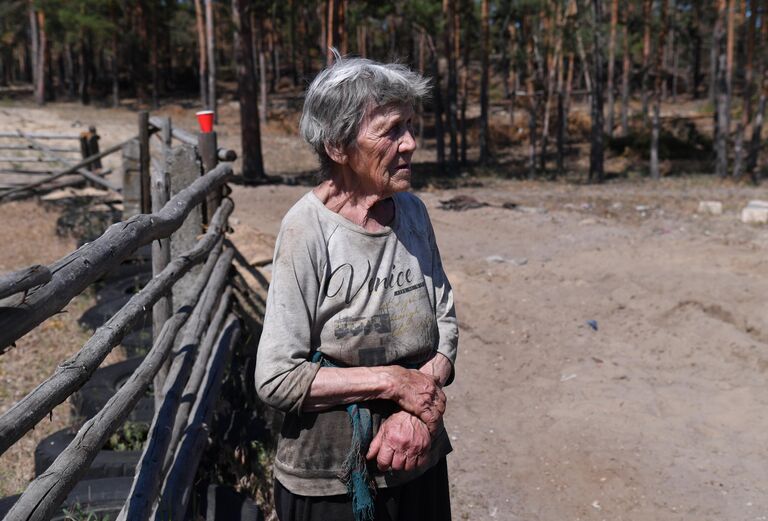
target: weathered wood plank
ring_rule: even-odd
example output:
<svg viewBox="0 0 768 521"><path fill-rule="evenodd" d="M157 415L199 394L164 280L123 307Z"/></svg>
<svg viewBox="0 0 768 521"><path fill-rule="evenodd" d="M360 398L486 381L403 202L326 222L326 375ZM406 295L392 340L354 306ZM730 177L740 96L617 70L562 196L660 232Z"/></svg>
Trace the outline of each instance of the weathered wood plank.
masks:
<svg viewBox="0 0 768 521"><path fill-rule="evenodd" d="M197 281L197 292L167 321L159 338L142 363L118 392L113 396L99 413L81 428L73 441L57 458L49 468L31 483L5 518L6 521L27 521L48 519L56 510L101 449L109 436L120 426L143 393L164 360L172 351L174 340L180 329L188 320L208 282L208 278L218 259L222 241L218 241Z"/></svg>
<svg viewBox="0 0 768 521"><path fill-rule="evenodd" d="M139 162L141 185L141 205L142 213L151 213L151 192L150 169L150 157L149 140L150 136L149 119L149 114L145 111L140 111L138 117L138 122Z"/></svg>
<svg viewBox="0 0 768 521"><path fill-rule="evenodd" d="M63 179L60 178L52 183L39 186L28 190L28 184L24 185L25 190L15 192L7 197L2 197L6 194L0 195L0 199L7 201L17 200L36 195L39 195L69 186L73 186L82 185L86 180L80 176L75 177L77 178ZM111 173L112 169L101 170L99 174L101 176L105 176Z"/></svg>
<svg viewBox="0 0 768 521"><path fill-rule="evenodd" d="M49 282L52 276L50 271L47 267L40 265L35 265L10 273L0 276L0 299L7 297L20 292L25 291L39 285Z"/></svg>
<svg viewBox="0 0 768 521"><path fill-rule="evenodd" d="M28 144L6 144L0 143L0 150L34 150L34 147ZM52 151L56 152L69 153L80 153L80 150L72 148L49 147Z"/></svg>
<svg viewBox="0 0 768 521"><path fill-rule="evenodd" d="M214 305L223 291L234 253L228 248L220 257L211 275L209 283L202 298L198 302L185 328L181 345L175 352L173 361L163 390L164 398L161 408L156 412L145 447L137 467L132 489L128 501L118 516L118 520L142 521L148 519L160 490L165 453L169 450L172 426L182 393L190 374L194 354L199 344L202 331L208 323Z"/></svg>
<svg viewBox="0 0 768 521"><path fill-rule="evenodd" d="M180 145L173 148L169 156L168 170L169 174L170 194L173 196L196 181L202 174L195 147L190 145ZM182 225L171 235L170 242L171 256L175 256L189 248L189 245L195 243L197 236L203 232L203 209L202 205L193 210L187 217ZM173 298L182 300L186 299L186 292L190 289L188 280L183 280L173 288ZM194 270L190 275L194 277Z"/></svg>
<svg viewBox="0 0 768 521"><path fill-rule="evenodd" d="M78 353L60 365L54 374L34 389L31 393L15 404L0 417L0 454L3 453L57 405L65 400L71 393L80 388L101 363L114 346L118 344L143 313L148 308L194 265L202 260L220 240L226 225L226 219L234 206L228 201L222 207L216 221L203 238L192 250L173 260L159 276L154 278L105 324L99 328Z"/></svg>
<svg viewBox="0 0 768 521"><path fill-rule="evenodd" d="M53 314L59 311L75 296L82 292L89 284L114 267L140 247L154 240L166 237L180 226L188 214L204 200L208 191L221 185L233 175L231 167L224 162L213 171L197 180L190 186L172 198L160 212L147 215L140 215L112 226L99 238L49 266L53 276L51 282L31 293L24 306L0 312L0 351L8 346Z"/></svg>
<svg viewBox="0 0 768 521"><path fill-rule="evenodd" d="M205 332L205 336L200 343L199 351L188 380L182 394L182 400L176 413L171 434L171 440L169 444L169 449L166 453L163 465L163 474L167 473L171 465L176 448L190 417L190 412L194 404L191 398L197 395L204 377L207 364L216 339L230 305L232 294L232 289L227 287L218 303L215 314Z"/></svg>
<svg viewBox="0 0 768 521"><path fill-rule="evenodd" d="M31 137L37 139L60 140L80 140L80 134L74 135L69 134L49 133L26 133ZM11 137L18 137L18 134L15 132L0 132L0 137L10 138Z"/></svg>
<svg viewBox="0 0 768 521"><path fill-rule="evenodd" d="M162 118L160 135L163 143L163 159L160 167L154 169L151 189L152 201L152 211L157 212L166 204L170 196L170 192L168 168L172 146L171 139L171 119L167 117ZM153 335L158 335L167 319L171 316L173 310L172 292L168 292L153 306ZM152 242L152 265L153 275L161 272L170 261L171 257L170 244L170 239L166 238ZM158 410L162 400L162 390L169 367L169 363L167 359L158 372L153 383L155 398L155 410Z"/></svg>
<svg viewBox="0 0 768 521"><path fill-rule="evenodd" d="M122 184L123 206L123 220L133 217L142 213L141 202L141 178L140 163L139 159L140 155L140 146L138 140L131 140L122 147Z"/></svg>
<svg viewBox="0 0 768 521"><path fill-rule="evenodd" d="M202 384L197 392L193 411L173 460L173 464L168 474L154 519L160 521L171 519L174 512L186 512L197 470L208 438L210 422L221 387L224 371L230 354L240 335L241 330L238 318L230 313L225 326L217 336L215 348L206 365Z"/></svg>
<svg viewBox="0 0 768 521"><path fill-rule="evenodd" d="M0 162L25 163L53 162L62 162L59 158L55 157L43 156L0 156Z"/></svg>

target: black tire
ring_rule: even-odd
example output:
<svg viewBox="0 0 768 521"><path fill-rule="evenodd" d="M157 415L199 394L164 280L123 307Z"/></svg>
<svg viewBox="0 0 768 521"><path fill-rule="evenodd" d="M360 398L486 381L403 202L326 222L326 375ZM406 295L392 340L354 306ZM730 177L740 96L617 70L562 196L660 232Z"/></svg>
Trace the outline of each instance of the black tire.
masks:
<svg viewBox="0 0 768 521"><path fill-rule="evenodd" d="M209 485L207 490L206 505L206 515L205 519L208 521L264 521L263 515L256 503L246 496L229 487L220 485Z"/></svg>
<svg viewBox="0 0 768 521"><path fill-rule="evenodd" d="M89 480L104 478L133 477L135 470L141 455L141 451L124 451L102 450L97 455L90 467L83 475L83 479ZM40 442L35 450L35 475L38 476L46 470L75 437L75 432L69 429L63 429L45 438Z"/></svg>
<svg viewBox="0 0 768 521"><path fill-rule="evenodd" d="M144 357L135 357L124 361L97 369L88 381L77 391L72 396L72 403L74 415L83 419L89 419L96 415L113 395L117 392L138 367L142 361ZM152 385L127 417L128 421L151 423L154 413L154 398Z"/></svg>
<svg viewBox="0 0 768 521"><path fill-rule="evenodd" d="M79 482L68 495L64 502L51 519L55 521L63 521L67 518L64 513L64 509L72 510L78 506L85 512L91 512L96 515L98 519L103 519L107 516L114 520L129 496L133 477L121 477L119 478L109 478L94 480L87 480ZM4 517L21 495L0 498L0 518Z"/></svg>

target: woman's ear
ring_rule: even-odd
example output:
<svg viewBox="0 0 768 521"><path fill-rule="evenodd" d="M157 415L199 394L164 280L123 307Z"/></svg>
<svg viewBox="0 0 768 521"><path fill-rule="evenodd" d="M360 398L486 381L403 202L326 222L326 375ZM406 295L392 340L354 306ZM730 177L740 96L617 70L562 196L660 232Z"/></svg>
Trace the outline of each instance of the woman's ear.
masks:
<svg viewBox="0 0 768 521"><path fill-rule="evenodd" d="M343 147L326 143L324 146L326 152L330 159L339 164L346 164L348 160L348 157Z"/></svg>

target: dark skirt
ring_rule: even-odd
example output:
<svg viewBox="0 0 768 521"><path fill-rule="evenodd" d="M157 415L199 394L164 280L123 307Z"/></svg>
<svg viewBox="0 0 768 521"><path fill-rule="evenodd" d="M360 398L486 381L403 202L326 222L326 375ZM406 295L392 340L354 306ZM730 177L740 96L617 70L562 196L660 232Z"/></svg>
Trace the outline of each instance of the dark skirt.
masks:
<svg viewBox="0 0 768 521"><path fill-rule="evenodd" d="M451 521L449 484L446 459L442 458L436 465L414 480L400 486L378 489L375 498L375 521ZM302 496L291 493L275 479L274 488L274 498L277 515L280 521L354 521L350 497L346 495L328 496Z"/></svg>

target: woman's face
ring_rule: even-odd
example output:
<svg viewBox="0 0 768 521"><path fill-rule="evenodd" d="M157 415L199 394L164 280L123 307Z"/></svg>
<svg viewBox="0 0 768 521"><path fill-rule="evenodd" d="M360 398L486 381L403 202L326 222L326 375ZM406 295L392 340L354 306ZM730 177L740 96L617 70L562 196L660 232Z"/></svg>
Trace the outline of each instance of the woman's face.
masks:
<svg viewBox="0 0 768 521"><path fill-rule="evenodd" d="M361 123L360 129L355 142L347 148L348 165L357 175L363 191L367 193L375 193L385 197L397 192L407 190L411 182L411 158L416 146L412 128L413 108L408 104L393 104L370 110Z"/></svg>

